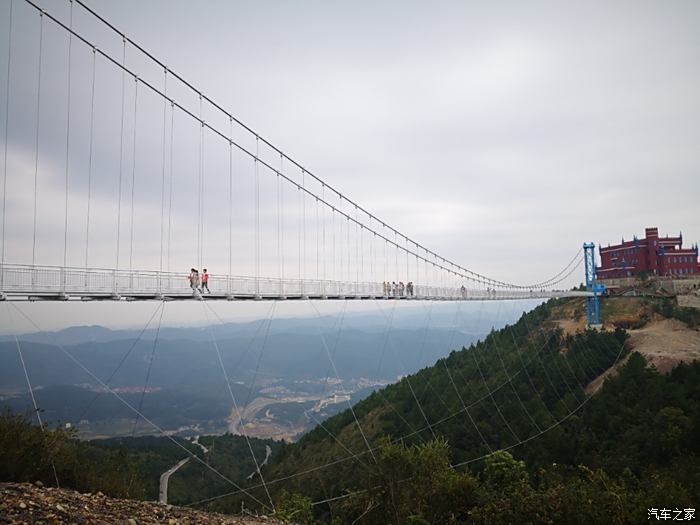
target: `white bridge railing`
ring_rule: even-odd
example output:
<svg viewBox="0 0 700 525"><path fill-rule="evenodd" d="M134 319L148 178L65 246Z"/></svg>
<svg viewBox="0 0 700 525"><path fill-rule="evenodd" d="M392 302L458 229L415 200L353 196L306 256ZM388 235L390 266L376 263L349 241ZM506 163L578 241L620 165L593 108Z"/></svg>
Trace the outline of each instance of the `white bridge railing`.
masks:
<svg viewBox="0 0 700 525"><path fill-rule="evenodd" d="M592 294L585 292L554 290L471 289L464 290L460 287L444 287L415 284L413 294L404 286L403 293L385 294L383 283L348 281L290 279L210 274L209 281L210 293L191 289L188 273L166 272L139 270L126 270L6 264L0 267L0 299L58 300L77 299L231 299L342 299L346 298L377 299L492 300L586 296Z"/></svg>

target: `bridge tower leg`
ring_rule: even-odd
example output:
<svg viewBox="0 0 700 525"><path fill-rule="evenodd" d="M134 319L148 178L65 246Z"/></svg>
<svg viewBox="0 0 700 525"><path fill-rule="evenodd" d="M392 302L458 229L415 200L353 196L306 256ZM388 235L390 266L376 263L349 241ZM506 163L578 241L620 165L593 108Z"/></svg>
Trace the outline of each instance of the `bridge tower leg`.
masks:
<svg viewBox="0 0 700 525"><path fill-rule="evenodd" d="M605 286L597 284L596 278L595 243L583 243L584 255L585 279L586 291L593 292L593 297L586 297L587 307L587 321L589 326L600 326L599 313L599 305L598 294L605 290Z"/></svg>

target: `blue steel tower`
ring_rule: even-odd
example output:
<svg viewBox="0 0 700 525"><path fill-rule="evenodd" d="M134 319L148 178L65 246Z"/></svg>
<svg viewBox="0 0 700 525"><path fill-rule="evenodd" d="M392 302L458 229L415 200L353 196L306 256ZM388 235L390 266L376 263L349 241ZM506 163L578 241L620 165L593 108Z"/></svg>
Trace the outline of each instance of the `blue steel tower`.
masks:
<svg viewBox="0 0 700 525"><path fill-rule="evenodd" d="M583 243L584 253L585 278L586 286L586 291L593 292L593 296L586 298L587 306L587 316L588 326L596 325L600 325L599 314L599 307L598 294L605 290L605 286L597 284L596 279L595 243Z"/></svg>

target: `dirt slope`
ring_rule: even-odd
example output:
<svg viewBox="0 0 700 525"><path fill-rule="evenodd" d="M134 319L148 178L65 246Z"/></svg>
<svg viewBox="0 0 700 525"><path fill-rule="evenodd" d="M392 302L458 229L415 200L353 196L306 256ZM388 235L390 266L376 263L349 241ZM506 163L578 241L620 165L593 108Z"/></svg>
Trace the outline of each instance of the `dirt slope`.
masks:
<svg viewBox="0 0 700 525"><path fill-rule="evenodd" d="M667 373L681 362L690 362L694 360L700 360L700 331L689 328L683 323L674 319L655 319L642 328L634 330L627 330L630 336L629 343L632 351L636 351L643 355L650 365L654 366L662 373ZM597 392L606 378L616 373L617 369L626 364L627 358L625 358L596 378L584 389L588 395Z"/></svg>
<svg viewBox="0 0 700 525"><path fill-rule="evenodd" d="M50 488L28 484L0 483L0 523L13 525L43 523L48 524L103 525L111 524L128 525L162 524L171 525L283 525L280 521L265 517L236 517L202 512L195 510L150 502L109 498L101 494L83 494L69 490Z"/></svg>

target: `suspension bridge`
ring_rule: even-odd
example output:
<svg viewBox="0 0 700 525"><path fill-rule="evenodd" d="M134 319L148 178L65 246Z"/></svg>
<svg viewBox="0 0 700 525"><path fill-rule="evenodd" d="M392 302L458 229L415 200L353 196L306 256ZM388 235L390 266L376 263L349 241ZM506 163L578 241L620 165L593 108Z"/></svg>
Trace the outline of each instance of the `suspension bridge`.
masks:
<svg viewBox="0 0 700 525"><path fill-rule="evenodd" d="M82 2L72 1L50 13L32 0L12 0L6 25L0 300L277 300L298 299L494 300L592 296L594 291L565 291L584 259L578 252L558 274L536 283L509 283L468 269L433 251L378 217L271 143ZM189 268L210 268L207 293L190 281Z"/></svg>
<svg viewBox="0 0 700 525"><path fill-rule="evenodd" d="M33 0L9 0L3 26L3 162L0 240L0 300L37 330L41 330L15 301L159 301L161 321L166 301L201 301L204 312L218 316L207 300L348 300L393 301L435 301L480 301L586 297L590 324L597 323L597 296L602 290L595 280L595 250L588 243L554 274L535 282L508 282L472 270L436 252L367 209L258 133L80 0L52 4L50 11ZM565 380L575 403L562 418L552 415L527 370L541 363L541 348L530 352L526 362L518 349L521 368L510 372L502 360L504 380L490 386L476 361L486 394L468 404L449 375L462 407L430 423L407 376L406 381L426 423L419 433L465 413L489 452L493 449L471 418L470 409L489 399L506 426L510 427L493 394L509 385L532 426L505 450L533 440L578 411L590 397L579 400ZM138 407L131 405L109 383L157 314L157 310L106 381L84 366L70 351L58 345L63 354L100 386L195 460L263 507L275 508L259 464L251 451L262 484L246 490L187 450L141 411L158 341L159 322ZM551 421L536 421L511 382L523 371ZM345 448L349 456L318 466L319 471L343 461L357 461L374 452L356 416L351 412L367 448L359 452ZM209 330L233 408L239 409L214 331ZM18 337L16 345L37 418L42 423ZM206 288L191 278L193 269L211 269ZM331 367L340 380L333 357L336 349L320 334ZM583 265L587 290L572 290ZM269 317L263 338L261 357L271 322ZM390 338L384 337L380 363ZM388 335L394 311L387 315ZM328 504L345 495L314 503ZM248 491L262 488L265 495Z"/></svg>

